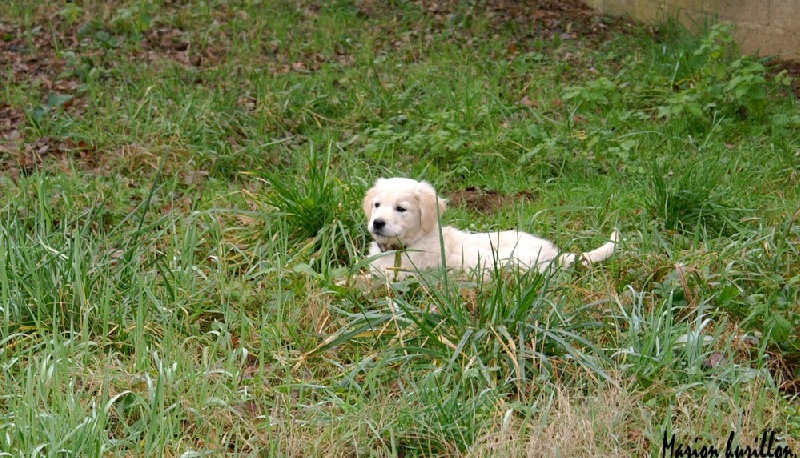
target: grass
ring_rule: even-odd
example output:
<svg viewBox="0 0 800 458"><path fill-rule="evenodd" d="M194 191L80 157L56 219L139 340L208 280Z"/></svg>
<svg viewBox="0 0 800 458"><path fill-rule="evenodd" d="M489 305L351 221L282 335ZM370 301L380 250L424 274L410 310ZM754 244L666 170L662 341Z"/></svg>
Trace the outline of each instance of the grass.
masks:
<svg viewBox="0 0 800 458"><path fill-rule="evenodd" d="M697 37L668 22L654 35L640 27L568 10L560 23L532 5L395 2L39 2L11 1L0 14L0 140L0 336L0 456L661 456L665 431L684 444L723 444L732 430L741 446L753 445L763 430L778 432L780 443L800 452L798 410L800 295L798 162L800 115L784 74L769 72L759 59L738 55L725 25L711 25ZM432 272L418 280L390 284L362 280L367 235L359 201L374 178L392 174L427 179L443 193L497 191L498 205L455 204L443 217L446 223L477 231L518 228L544 235L568 250L592 248L617 226L625 236L622 253L600 266L563 270L550 277L499 270L490 282Z"/></svg>

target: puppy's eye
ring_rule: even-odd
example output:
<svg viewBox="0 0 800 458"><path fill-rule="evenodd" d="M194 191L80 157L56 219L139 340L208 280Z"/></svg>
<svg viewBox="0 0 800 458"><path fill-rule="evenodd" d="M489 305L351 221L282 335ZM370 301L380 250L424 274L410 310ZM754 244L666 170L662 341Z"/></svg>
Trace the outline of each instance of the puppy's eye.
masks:
<svg viewBox="0 0 800 458"><path fill-rule="evenodd" d="M374 205L375 209L376 208L380 207L380 203L376 202Z"/></svg>
<svg viewBox="0 0 800 458"><path fill-rule="evenodd" d="M405 212L407 210L406 208L401 206L397 206L396 209L397 212Z"/></svg>

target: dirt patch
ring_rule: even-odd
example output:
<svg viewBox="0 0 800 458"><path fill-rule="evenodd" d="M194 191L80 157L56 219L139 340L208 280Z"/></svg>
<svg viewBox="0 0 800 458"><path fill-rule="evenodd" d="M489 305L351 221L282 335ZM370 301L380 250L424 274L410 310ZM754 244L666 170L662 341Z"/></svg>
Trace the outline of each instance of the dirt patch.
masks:
<svg viewBox="0 0 800 458"><path fill-rule="evenodd" d="M769 62L770 69L773 75L785 70L787 74L791 79L792 90L796 97L800 99L800 62L787 60L777 60L777 59Z"/></svg>
<svg viewBox="0 0 800 458"><path fill-rule="evenodd" d="M514 30L513 35L506 35L504 39L505 50L502 55L492 56L501 59L513 59L516 55L537 50L537 41L575 41L587 46L594 46L607 40L615 33L625 33L633 24L623 18L599 15L578 0L490 0L465 7L465 1L446 1L417 1L418 6L433 19L430 25L414 27L405 34L397 34L391 29L378 30L375 48L377 54L384 49L391 49L393 53L400 54L407 63L418 60L426 47L431 45L438 34L446 34L449 42L461 42L463 46L469 47L483 41L496 40L497 36L482 29L476 33L471 25L476 19L488 21L491 30ZM398 16L398 12L385 2L374 0L364 0L357 3L360 14L367 17Z"/></svg>
<svg viewBox="0 0 800 458"><path fill-rule="evenodd" d="M54 110L63 110L75 117L83 117L89 105L79 90L81 84L77 75L69 70L64 51L68 49L80 49L80 43L72 30L64 31L55 18L53 27L35 26L26 28L0 24L0 68L12 70L0 74L0 86L15 83L23 83L33 94L41 94L38 105L28 107L29 115L21 107L11 106L7 104L0 105L0 154L11 148L24 136L21 132L23 125L29 121L29 116L35 119L45 115Z"/></svg>
<svg viewBox="0 0 800 458"><path fill-rule="evenodd" d="M485 190L475 187L469 187L465 189L448 193L450 205L458 207L462 206L470 210L485 214L491 214L495 213L504 207L514 202L521 200L529 200L533 198L533 192L524 191L511 195L503 194L494 190Z"/></svg>
<svg viewBox="0 0 800 458"><path fill-rule="evenodd" d="M42 168L46 162L55 162L62 167L65 172L69 172L69 167L66 163L68 159L77 160L88 168L96 168L100 162L96 146L81 140L75 140L71 138L59 139L48 137L41 137L33 143L22 143L11 141L0 143L0 172L5 172L15 181L20 175L24 175Z"/></svg>
<svg viewBox="0 0 800 458"><path fill-rule="evenodd" d="M159 27L150 30L145 33L142 43L142 51L138 53L140 58L143 58L148 61L154 61L160 59L170 59L181 63L185 65L191 65L198 66L202 65L204 58L201 54L190 55L190 41L184 32L179 29L170 27Z"/></svg>
<svg viewBox="0 0 800 458"><path fill-rule="evenodd" d="M611 31L610 24L620 25L626 22L621 19L599 15L580 0L525 0L521 1L503 0L491 0L483 2L476 2L475 6L464 7L464 2L452 0L422 1L416 2L422 10L431 15L436 22L457 25L463 21L469 21L468 15L487 17L494 27L505 27L511 24L520 26L521 37L530 37L551 38L555 36L565 39L572 39L581 36L595 36L604 39ZM387 2L376 0L361 0L357 5L359 13L367 17L376 17L392 12Z"/></svg>
<svg viewBox="0 0 800 458"><path fill-rule="evenodd" d="M4 147L20 139L19 126L25 117L23 110L11 106L7 104L0 104L0 140L0 153L4 152Z"/></svg>
<svg viewBox="0 0 800 458"><path fill-rule="evenodd" d="M792 395L796 395L800 394L800 377L796 374L800 373L800 354L796 353L782 353L778 352L771 355L772 356L769 368L775 379L780 383L779 387L782 392Z"/></svg>
<svg viewBox="0 0 800 458"><path fill-rule="evenodd" d="M14 178L40 168L45 161L75 158L86 161L90 165L95 163L95 148L84 141L65 138L40 137L34 140L26 138L24 129L57 111L63 111L76 118L84 116L89 104L79 89L81 80L68 69L64 49L80 49L80 43L73 31L61 26L55 17L53 27L35 26L28 28L0 24L0 68L7 68L12 71L0 74L0 86L7 84L24 84L33 94L39 94L39 100L28 107L13 106L6 103L0 105L0 170Z"/></svg>
<svg viewBox="0 0 800 458"><path fill-rule="evenodd" d="M209 44L202 46L193 41L188 32L171 26L157 26L143 33L140 48L131 50L132 58L150 63L160 61L173 61L185 67L207 68L217 66L227 58L230 38L222 31L218 39L219 43Z"/></svg>
<svg viewBox="0 0 800 458"><path fill-rule="evenodd" d="M552 0L522 1L497 0L486 3L487 13L495 16L494 22L497 26L510 23L515 23L528 34L541 38L550 38L557 37L567 40L576 39L580 37L591 38L601 41L609 36L613 26L621 26L626 23L622 19L600 16L593 10L578 0Z"/></svg>
<svg viewBox="0 0 800 458"><path fill-rule="evenodd" d="M11 69L11 78L16 81L26 80L39 82L47 88L52 88L57 76L64 69L64 59L57 57L53 45L55 41L63 43L68 47L73 44L69 38L57 30L53 30L53 35L46 33L43 27L33 27L28 30L18 27L0 24L0 67Z"/></svg>

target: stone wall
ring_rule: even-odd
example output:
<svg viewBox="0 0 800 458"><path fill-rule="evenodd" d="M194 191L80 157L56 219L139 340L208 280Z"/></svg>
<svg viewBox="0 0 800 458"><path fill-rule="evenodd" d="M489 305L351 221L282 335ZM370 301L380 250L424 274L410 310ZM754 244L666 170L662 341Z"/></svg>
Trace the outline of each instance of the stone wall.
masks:
<svg viewBox="0 0 800 458"><path fill-rule="evenodd" d="M604 14L629 16L639 21L652 22L675 16L689 28L703 24L706 18L718 21L726 21L735 24L734 36L743 52L750 54L777 55L785 59L800 60L800 0L584 0L586 4Z"/></svg>

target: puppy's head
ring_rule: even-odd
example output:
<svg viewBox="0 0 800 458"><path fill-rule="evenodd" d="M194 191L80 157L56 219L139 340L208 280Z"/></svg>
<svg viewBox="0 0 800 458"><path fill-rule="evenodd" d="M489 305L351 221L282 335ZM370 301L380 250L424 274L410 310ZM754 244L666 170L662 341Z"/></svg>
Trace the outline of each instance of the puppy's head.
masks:
<svg viewBox="0 0 800 458"><path fill-rule="evenodd" d="M438 197L435 190L429 183L403 178L392 178L388 179L378 179L375 184L367 193L362 204L368 223L368 229L382 250L411 246L423 236L438 227L438 216L446 210L446 200Z"/></svg>

